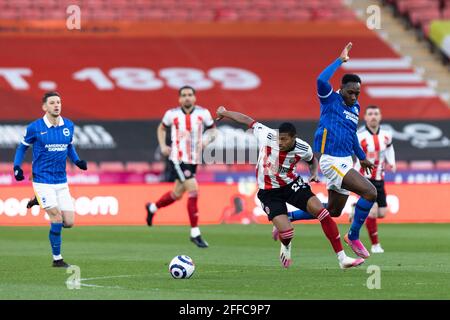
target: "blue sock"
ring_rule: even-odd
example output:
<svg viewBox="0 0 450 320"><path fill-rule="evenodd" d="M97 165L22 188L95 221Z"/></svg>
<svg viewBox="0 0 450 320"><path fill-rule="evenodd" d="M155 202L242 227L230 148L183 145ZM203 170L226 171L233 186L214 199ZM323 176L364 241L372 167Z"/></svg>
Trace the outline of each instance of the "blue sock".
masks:
<svg viewBox="0 0 450 320"><path fill-rule="evenodd" d="M348 234L348 239L353 240L359 239L359 232L367 217L374 203L374 202L369 201L361 197L357 202L356 204L354 218Z"/></svg>
<svg viewBox="0 0 450 320"><path fill-rule="evenodd" d="M52 254L55 256L59 256L61 253L61 245L62 241L61 232L63 225L63 223L51 223L50 231L49 234L49 238L52 250Z"/></svg>
<svg viewBox="0 0 450 320"><path fill-rule="evenodd" d="M304 220L309 220L314 219L316 218L309 213L299 209L299 210L294 211L292 212L288 212L288 216L291 221ZM327 203L322 203L322 204L325 208L327 207Z"/></svg>
<svg viewBox="0 0 450 320"><path fill-rule="evenodd" d="M288 212L288 216L291 221L316 219L315 218L310 214L309 213L299 209L299 210Z"/></svg>

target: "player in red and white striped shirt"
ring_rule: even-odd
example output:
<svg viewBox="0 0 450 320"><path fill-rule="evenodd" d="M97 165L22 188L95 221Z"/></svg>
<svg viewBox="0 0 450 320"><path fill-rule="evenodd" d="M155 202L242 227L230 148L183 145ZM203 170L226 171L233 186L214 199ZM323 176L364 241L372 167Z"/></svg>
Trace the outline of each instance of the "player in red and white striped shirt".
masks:
<svg viewBox="0 0 450 320"><path fill-rule="evenodd" d="M372 208L366 221L366 225L372 244L371 253L383 253L384 251L380 244L378 239L377 218L382 218L386 215L387 209L386 194L385 190L384 175L387 163L389 164L394 172L396 171L395 158L395 153L392 141L392 133L380 127L381 117L382 119L380 108L372 105L367 107L365 114L365 127L358 131L358 139L363 151L367 154L367 159L374 163L374 168L371 173L367 173L357 165L356 169L360 169L360 173L370 180L377 190L377 200Z"/></svg>
<svg viewBox="0 0 450 320"><path fill-rule="evenodd" d="M202 239L198 223L198 209L197 205L198 197L198 186L195 176L197 165L202 163L202 151L204 147L215 139L216 133L214 122L209 111L195 104L196 100L194 87L185 86L179 89L179 100L180 106L171 109L166 112L157 130L158 139L161 151L164 155L169 157L170 173L170 180L175 181L174 191L165 193L157 202L146 204L147 216L147 225L151 226L154 215L158 209L169 205L180 199L185 192L188 192L188 203L187 208L191 226L191 232L190 239L199 247L204 248L208 247L208 243ZM166 146L166 129L171 128L171 146ZM205 130L212 129L208 131L206 140L203 142L203 134Z"/></svg>
<svg viewBox="0 0 450 320"><path fill-rule="evenodd" d="M310 145L297 137L295 126L289 123L283 123L278 130L271 129L243 114L227 110L223 107L218 107L217 112L218 119L228 118L251 128L258 141L258 145L260 149L256 171L259 189L258 197L264 210L267 214L269 219L279 231L279 236L281 243L280 260L285 269L291 265L291 241L294 235L294 230L287 214L287 203L306 211L318 219L337 256L341 268L349 268L361 265L365 260L361 258L355 259L347 257L343 249L337 225L318 199L311 190L309 184L296 174L295 169L298 162L302 160L308 163L311 175L309 181L318 181L318 161L315 159Z"/></svg>

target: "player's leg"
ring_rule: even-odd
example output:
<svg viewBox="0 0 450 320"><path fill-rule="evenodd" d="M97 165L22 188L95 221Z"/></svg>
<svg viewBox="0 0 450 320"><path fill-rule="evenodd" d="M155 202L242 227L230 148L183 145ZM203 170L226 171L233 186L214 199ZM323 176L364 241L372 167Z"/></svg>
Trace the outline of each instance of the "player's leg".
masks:
<svg viewBox="0 0 450 320"><path fill-rule="evenodd" d="M279 230L278 236L281 243L279 259L283 267L288 268L292 262L291 255L292 241L294 234L294 229L287 215L287 211L286 200L283 194L283 191L279 189L265 190L260 189L257 194L257 196L260 201L262 209L266 212L268 218L273 224L273 228Z"/></svg>
<svg viewBox="0 0 450 320"><path fill-rule="evenodd" d="M185 188L182 181L176 178L173 190L165 193L161 196L159 200L154 203L147 203L146 206L147 215L146 220L148 226L152 226L153 217L158 209L165 207L170 205L181 198L185 191Z"/></svg>
<svg viewBox="0 0 450 320"><path fill-rule="evenodd" d="M50 222L49 239L51 247L53 258L53 266L56 267L69 267L64 261L61 254L61 249L62 239L61 234L63 226L63 218L60 209L58 208L57 195L55 187L51 185L37 183L33 183L33 187L36 196L41 206L46 212L49 218Z"/></svg>
<svg viewBox="0 0 450 320"><path fill-rule="evenodd" d="M63 228L72 228L74 225L75 213L75 209L71 194L67 182L66 184L58 185L57 192L57 197L58 207L61 212L63 220Z"/></svg>
<svg viewBox="0 0 450 320"><path fill-rule="evenodd" d="M347 193L341 193L337 191L329 189L328 192L328 200L327 207L326 207L332 217L338 217L342 214L342 210L343 210L346 204L349 194Z"/></svg>
<svg viewBox="0 0 450 320"><path fill-rule="evenodd" d="M279 232L279 238L281 243L280 252L280 261L283 267L287 268L291 265L292 261L291 256L291 242L294 236L294 229L287 215L285 214L280 214L273 217L272 221L274 226Z"/></svg>
<svg viewBox="0 0 450 320"><path fill-rule="evenodd" d="M198 225L199 216L198 209L198 184L195 178L193 176L192 178L186 179L183 184L188 195L187 209L189 217L191 227L190 236L190 240L200 248L208 248L208 243L202 238L199 226Z"/></svg>
<svg viewBox="0 0 450 320"><path fill-rule="evenodd" d="M373 248L373 246L378 244L377 225L378 208L378 204L376 203L375 202L371 209L365 223L368 233L372 246Z"/></svg>
<svg viewBox="0 0 450 320"><path fill-rule="evenodd" d="M309 185L305 184L298 188L292 189L288 192L292 193L289 197L288 203L308 212L313 216L318 219L321 224L322 230L330 242L337 256L339 264L341 268L349 268L361 265L364 261L362 258L355 259L347 257L343 249L338 228L335 222L330 215L328 211L314 194L311 190Z"/></svg>
<svg viewBox="0 0 450 320"><path fill-rule="evenodd" d="M342 183L342 188L353 192L361 196L360 197L356 204L354 217L349 232L345 235L344 239L360 257L367 258L370 254L359 239L359 232L377 198L377 192L373 184L354 169L350 169L343 178Z"/></svg>
<svg viewBox="0 0 450 320"><path fill-rule="evenodd" d="M384 185L384 181L371 181L375 186L377 190L377 200L372 209L366 221L366 226L372 243L371 252L374 253L382 253L385 251L381 246L378 236L378 227L377 218L384 217L387 211L387 206L386 195Z"/></svg>

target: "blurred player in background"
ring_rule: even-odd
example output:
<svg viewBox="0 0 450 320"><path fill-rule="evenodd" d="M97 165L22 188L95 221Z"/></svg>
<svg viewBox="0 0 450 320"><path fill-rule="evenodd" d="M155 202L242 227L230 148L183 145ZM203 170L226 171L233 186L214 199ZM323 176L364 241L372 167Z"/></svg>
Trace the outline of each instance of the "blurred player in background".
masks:
<svg viewBox="0 0 450 320"><path fill-rule="evenodd" d="M28 125L25 136L17 148L14 161L14 176L17 181L25 180L21 167L25 154L29 146L33 144L32 177L33 188L37 199L50 218L51 224L49 235L53 257L53 267L68 267L61 254L61 247L62 239L61 234L62 228L71 228L74 223L74 205L69 190L66 174L66 165L67 157L82 170L87 170L87 164L85 160L80 160L73 145L74 124L68 119L60 116L62 107L60 95L56 92L48 92L43 95L42 107L45 112L44 117L35 121Z"/></svg>
<svg viewBox="0 0 450 320"><path fill-rule="evenodd" d="M291 263L291 241L294 235L294 229L288 217L286 202L308 212L320 221L323 231L330 242L337 256L340 267L344 269L358 266L365 262L363 258L354 259L346 255L343 249L337 225L312 191L308 183L295 173L296 164L301 160L309 164L310 175L309 182L318 181L318 161L314 156L310 145L297 137L296 128L290 123L283 123L277 131L266 126L241 113L227 110L222 106L217 109L218 119L227 118L251 128L258 141L259 153L256 171L259 190L257 195L268 218L279 231L279 238L281 243L280 260L283 267L288 268Z"/></svg>
<svg viewBox="0 0 450 320"><path fill-rule="evenodd" d="M367 173L357 164L356 168L363 175L377 188L377 197L376 202L373 206L366 220L366 225L372 244L371 253L383 253L384 251L378 239L377 218L382 218L386 215L387 209L384 175L385 172L386 162L395 173L396 169L395 158L395 153L392 141L392 133L381 128L380 124L382 117L380 107L372 105L367 107L365 114L365 126L358 131L358 139L363 151L367 154L367 159L374 163L374 167L371 173Z"/></svg>
<svg viewBox="0 0 450 320"><path fill-rule="evenodd" d="M157 130L158 141L163 155L168 156L169 160L171 180L175 180L175 185L173 191L165 193L158 201L146 204L147 216L147 225L152 226L154 216L157 210L167 206L182 198L184 193L188 192L188 200L187 209L191 225L190 240L200 248L204 248L208 247L208 243L202 238L200 230L198 226L198 185L195 177L197 165L202 163L202 152L203 148L214 140L217 134L214 122L210 113L207 109L195 105L196 101L195 90L189 86L184 86L179 89L179 102L180 106L169 110L165 114ZM171 127L171 146L166 145L166 130ZM203 139L204 130L208 130L205 141Z"/></svg>
<svg viewBox="0 0 450 320"><path fill-rule="evenodd" d="M343 238L358 256L366 259L370 254L359 239L359 232L377 198L377 190L369 181L353 168L352 154L356 155L364 172L370 172L375 167L367 158L359 143L357 135L357 128L360 109L358 98L360 93L361 81L356 74L347 74L342 77L340 90L335 93L329 81L338 68L349 59L348 53L352 47L352 43L348 43L339 57L320 74L317 80L318 94L320 102L320 119L318 128L315 134L314 151L322 154L320 160L320 169L327 179L328 199L328 209L331 215L336 217L340 215L346 203L350 191L360 195L355 211L355 215L349 231Z"/></svg>

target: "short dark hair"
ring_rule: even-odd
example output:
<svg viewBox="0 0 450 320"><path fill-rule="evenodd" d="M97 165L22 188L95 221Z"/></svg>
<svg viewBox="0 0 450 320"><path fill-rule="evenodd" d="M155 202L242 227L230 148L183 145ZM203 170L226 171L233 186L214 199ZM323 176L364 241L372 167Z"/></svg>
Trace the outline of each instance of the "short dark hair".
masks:
<svg viewBox="0 0 450 320"><path fill-rule="evenodd" d="M48 98L53 96L57 96L60 97L60 94L58 92L54 91L49 91L51 92L47 92L43 95L42 102L45 103L46 103Z"/></svg>
<svg viewBox="0 0 450 320"><path fill-rule="evenodd" d="M368 110L373 109L380 109L378 106L374 105L370 105L366 107L365 113L367 113Z"/></svg>
<svg viewBox="0 0 450 320"><path fill-rule="evenodd" d="M279 133L288 133L291 137L296 135L297 133L295 126L291 123L287 122L285 122L281 124L278 129L279 131Z"/></svg>
<svg viewBox="0 0 450 320"><path fill-rule="evenodd" d="M342 84L346 84L350 82L353 82L362 83L362 82L359 76L355 74L345 74L342 78Z"/></svg>
<svg viewBox="0 0 450 320"><path fill-rule="evenodd" d="M192 87L188 85L184 85L186 86L183 86L179 89L178 94L179 92L179 97L184 89L188 89L192 90L193 94L195 94L195 89Z"/></svg>

